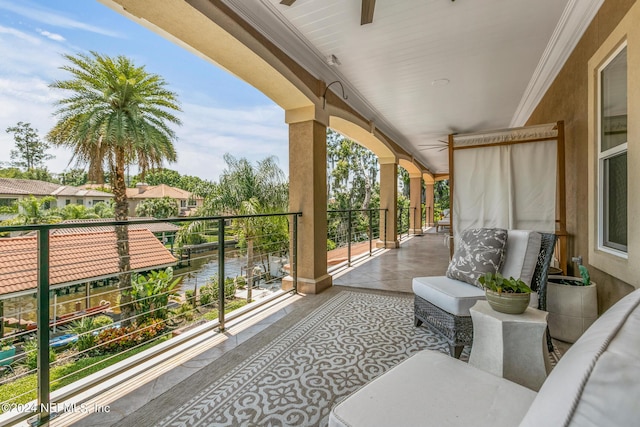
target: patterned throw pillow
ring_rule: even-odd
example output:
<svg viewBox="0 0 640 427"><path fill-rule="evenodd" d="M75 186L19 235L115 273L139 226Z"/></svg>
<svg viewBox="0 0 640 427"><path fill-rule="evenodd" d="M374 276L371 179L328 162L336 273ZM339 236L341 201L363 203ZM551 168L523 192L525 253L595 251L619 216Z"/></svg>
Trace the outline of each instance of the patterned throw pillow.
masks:
<svg viewBox="0 0 640 427"><path fill-rule="evenodd" d="M496 228L479 228L477 229L468 229L462 232L459 246L455 252L449 265L446 276L450 278L466 282L475 286L482 287L478 281L479 277L488 272L495 273L499 271L504 259L504 253L507 241L507 230Z"/></svg>

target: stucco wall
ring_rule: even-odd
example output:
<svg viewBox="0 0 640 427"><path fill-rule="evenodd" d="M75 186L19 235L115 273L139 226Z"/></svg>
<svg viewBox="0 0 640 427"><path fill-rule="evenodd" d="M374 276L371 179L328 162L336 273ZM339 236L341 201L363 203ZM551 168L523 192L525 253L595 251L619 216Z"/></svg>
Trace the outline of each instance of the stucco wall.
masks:
<svg viewBox="0 0 640 427"><path fill-rule="evenodd" d="M592 278L598 285L599 311L603 312L620 298L633 290L633 286L588 265L588 220L588 133L589 129L588 114L588 61L629 11L637 0L606 0L603 4L563 68L527 122L527 125L554 122L563 119L565 123L567 230L569 234L568 245L568 257L582 255L590 271ZM578 275L574 265L570 265L570 274ZM640 238L640 236L629 236L630 240ZM633 221L633 216L629 216L629 221Z"/></svg>

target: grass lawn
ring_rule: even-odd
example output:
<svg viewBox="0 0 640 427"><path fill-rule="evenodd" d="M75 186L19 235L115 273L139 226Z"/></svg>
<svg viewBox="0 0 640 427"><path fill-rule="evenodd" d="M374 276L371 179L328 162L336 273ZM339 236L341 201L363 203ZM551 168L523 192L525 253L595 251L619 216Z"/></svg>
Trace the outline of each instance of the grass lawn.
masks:
<svg viewBox="0 0 640 427"><path fill-rule="evenodd" d="M120 361L154 346L168 339L168 337L163 337L135 349L131 349L115 355L105 355L86 357L77 360L63 365L52 367L50 371L51 387L51 392L83 378ZM19 404L23 404L37 398L37 377L35 373L20 378L15 381L4 384L0 386L0 402L9 402Z"/></svg>
<svg viewBox="0 0 640 427"><path fill-rule="evenodd" d="M246 305L247 303L246 299L239 299L235 300L225 303L225 314L240 308ZM218 309L213 309L202 317L207 320L217 320L219 315Z"/></svg>

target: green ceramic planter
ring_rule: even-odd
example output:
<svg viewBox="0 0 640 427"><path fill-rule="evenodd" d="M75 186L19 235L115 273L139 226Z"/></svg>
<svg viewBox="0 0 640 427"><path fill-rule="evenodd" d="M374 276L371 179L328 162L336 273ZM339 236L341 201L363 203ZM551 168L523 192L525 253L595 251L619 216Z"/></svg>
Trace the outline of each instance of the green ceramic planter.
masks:
<svg viewBox="0 0 640 427"><path fill-rule="evenodd" d="M499 293L486 289L486 298L490 306L496 311L508 314L521 314L525 311L529 304L531 293Z"/></svg>

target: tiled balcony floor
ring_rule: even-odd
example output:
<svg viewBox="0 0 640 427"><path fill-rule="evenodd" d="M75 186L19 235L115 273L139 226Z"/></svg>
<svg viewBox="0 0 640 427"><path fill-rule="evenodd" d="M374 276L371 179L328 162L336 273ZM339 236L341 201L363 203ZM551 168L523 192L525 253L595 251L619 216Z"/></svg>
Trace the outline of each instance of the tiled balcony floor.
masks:
<svg viewBox="0 0 640 427"><path fill-rule="evenodd" d="M171 393L172 387L195 374L209 364L219 364L219 372L227 372L245 359L241 356L252 354L310 312L344 289L360 288L361 292L411 292L411 278L419 276L444 274L448 261L448 250L443 244L445 235L430 233L423 236L417 236L404 241L399 250L386 250L334 274L334 287L318 295L296 295L286 296L266 305L264 309L228 323L226 331L221 334L214 331L206 332L192 343L174 351L175 356L161 363L151 364L134 378L123 380L113 379L105 384L105 390L86 402L86 408L109 407L109 412L88 414L77 412L63 414L52 421L51 426L129 426L152 425L156 422L153 412L145 409L151 408L150 402L164 393ZM233 357L223 357L231 351L235 349Z"/></svg>

